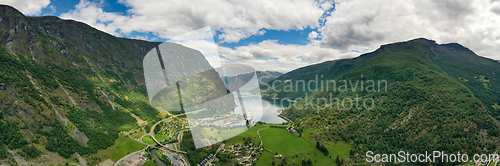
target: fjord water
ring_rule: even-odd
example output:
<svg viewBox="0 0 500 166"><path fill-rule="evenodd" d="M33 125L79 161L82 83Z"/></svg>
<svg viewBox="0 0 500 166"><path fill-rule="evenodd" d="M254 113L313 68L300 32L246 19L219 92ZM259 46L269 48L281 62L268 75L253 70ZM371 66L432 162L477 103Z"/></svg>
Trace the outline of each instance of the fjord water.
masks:
<svg viewBox="0 0 500 166"><path fill-rule="evenodd" d="M242 92L241 95L244 105L246 112L250 112L253 117L253 121L256 122L256 121L260 121L268 123L279 123L286 122L286 121L279 117L278 114L278 110L284 108L280 106L278 102L269 101L264 99L259 95L255 95L248 92ZM234 109L234 113L238 114L242 114L241 107L239 103L238 97L236 93L233 93L235 102L238 106ZM262 108L262 111L258 111L261 110Z"/></svg>

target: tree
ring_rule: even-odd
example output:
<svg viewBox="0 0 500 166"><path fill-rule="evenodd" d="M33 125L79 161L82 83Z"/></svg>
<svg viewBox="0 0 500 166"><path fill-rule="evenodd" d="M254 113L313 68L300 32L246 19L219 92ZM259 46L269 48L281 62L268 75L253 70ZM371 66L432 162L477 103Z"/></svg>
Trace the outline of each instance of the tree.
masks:
<svg viewBox="0 0 500 166"><path fill-rule="evenodd" d="M302 160L301 164L302 162L302 166L312 166L313 165L311 160L309 159L307 160Z"/></svg>
<svg viewBox="0 0 500 166"><path fill-rule="evenodd" d="M36 147L29 145L25 145L25 147L24 145L22 149L21 147L21 151L24 153L25 157L29 158L33 158L37 157L41 155L41 151L36 148Z"/></svg>
<svg viewBox="0 0 500 166"><path fill-rule="evenodd" d="M326 157L327 155L328 157L329 153L326 147L318 142L316 142L316 148L320 150Z"/></svg>
<svg viewBox="0 0 500 166"><path fill-rule="evenodd" d="M241 150L243 156L246 156L247 155L246 148L244 146Z"/></svg>

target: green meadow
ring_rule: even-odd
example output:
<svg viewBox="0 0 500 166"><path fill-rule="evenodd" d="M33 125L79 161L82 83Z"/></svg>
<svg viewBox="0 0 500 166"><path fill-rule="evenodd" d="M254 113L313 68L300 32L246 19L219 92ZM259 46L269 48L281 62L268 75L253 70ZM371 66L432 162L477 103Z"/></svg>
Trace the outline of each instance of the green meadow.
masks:
<svg viewBox="0 0 500 166"><path fill-rule="evenodd" d="M155 135L156 140L158 140L160 142L169 138L171 137L164 135Z"/></svg>
<svg viewBox="0 0 500 166"><path fill-rule="evenodd" d="M142 165L145 166L156 166L155 162L153 161L155 160L150 160L146 162Z"/></svg>
<svg viewBox="0 0 500 166"><path fill-rule="evenodd" d="M226 144L228 145L243 144L244 142L243 138L244 139L247 139L249 136L254 144L259 144L260 142L257 132L257 131L261 129L270 128L266 125L257 125L253 127L238 135L227 140L226 139Z"/></svg>
<svg viewBox="0 0 500 166"><path fill-rule="evenodd" d="M275 155L270 152L266 151L262 151L261 156L259 156L259 158L256 163L256 165L271 165L271 164L274 160L276 163L274 156Z"/></svg>
<svg viewBox="0 0 500 166"><path fill-rule="evenodd" d="M143 137L142 141L147 144L152 145L156 144L155 143L153 139L149 136L144 136L146 137Z"/></svg>
<svg viewBox="0 0 500 166"><path fill-rule="evenodd" d="M144 135L144 132L140 131L140 132L135 133L131 135L130 136L135 139L139 139L143 136L141 135Z"/></svg>
<svg viewBox="0 0 500 166"><path fill-rule="evenodd" d="M104 150L100 150L95 156L100 158L103 161L109 158L115 162L121 158L125 156L130 153L138 151L146 147L147 146L134 140L128 137L120 136L116 141L114 145Z"/></svg>
<svg viewBox="0 0 500 166"><path fill-rule="evenodd" d="M242 127L233 129L231 130L220 130L220 134L218 129L215 129L211 127L205 127L202 129L205 135L205 136L215 138L217 138L217 140L223 140L223 138L230 138L236 134L239 133L243 133L245 132L245 128Z"/></svg>
<svg viewBox="0 0 500 166"><path fill-rule="evenodd" d="M253 142L259 144L259 138L257 134L258 129L263 141L263 147L279 154L284 155L282 159L274 158L274 154L266 151L262 151L262 154L257 162L257 165L270 165L274 160L276 164L281 164L282 160L285 156L287 157L287 164L301 164L301 160L306 160L310 158L314 165L332 165L335 161L337 154L341 160L349 157L349 152L351 149L351 145L342 142L330 143L325 143L324 145L329 151L330 155L326 156L316 148L316 142L310 139L310 135L314 131L305 129L300 138L299 135L293 134L282 128L273 128L269 126L281 126L288 127L288 125L267 124L257 125L238 135L230 139L226 140L226 145L243 144L243 138L251 137Z"/></svg>

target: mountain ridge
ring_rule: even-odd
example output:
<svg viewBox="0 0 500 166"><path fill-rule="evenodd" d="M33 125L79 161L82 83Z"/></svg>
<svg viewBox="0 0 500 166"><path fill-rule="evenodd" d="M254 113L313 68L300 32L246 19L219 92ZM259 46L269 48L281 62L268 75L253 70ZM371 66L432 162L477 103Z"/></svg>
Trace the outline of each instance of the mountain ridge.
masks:
<svg viewBox="0 0 500 166"><path fill-rule="evenodd" d="M447 152L460 151L466 153L490 153L499 148L500 134L497 112L499 106L489 99L499 97L498 92L495 88L499 77L493 73L500 73L500 65L493 60L478 56L468 49L458 44L438 44L431 40L417 39L385 45L372 52L360 56L356 58L327 62L298 69L277 78L280 82L264 94L288 100L300 99L294 105L283 110L281 114L293 121L299 131L315 131L309 136L320 143L349 142L354 146L352 159L349 164L363 164L365 152L372 151L376 154L394 154L401 150L416 153L435 150ZM316 88L329 89L309 91L299 88L287 93L283 92L287 87L302 87L298 80L311 81L324 74L323 81L332 80L336 81ZM375 84L381 80L386 81L387 92L380 88L373 91L362 89L350 89L356 82L374 80ZM358 97L362 99L372 99L373 108L363 107L365 103L361 100L353 105L344 107L344 100L353 102ZM344 85L340 80L347 80ZM343 84L347 90L342 90Z"/></svg>
<svg viewBox="0 0 500 166"><path fill-rule="evenodd" d="M80 22L60 19L52 16L44 17L27 17L14 8L4 5L0 5L0 58L5 69L0 72L0 82L4 85L0 91L0 108L2 116L0 121L15 122L19 127L19 131L26 138L27 146L43 146L53 158L47 158L37 162L48 164L61 164L74 162L76 152L83 156L90 165L95 165L105 160L104 156L96 156L96 152L112 146L123 131L137 130L146 123L154 123L160 119L165 118L166 114L160 114L158 110L150 106L147 96L142 66L142 60L145 54L160 43L132 39L118 38ZM5 149L0 148L0 158L4 159ZM29 163L32 161L16 161ZM6 164L1 160L0 164Z"/></svg>
<svg viewBox="0 0 500 166"><path fill-rule="evenodd" d="M12 131L0 132L0 138L16 138L20 140L18 145L0 140L0 159L8 158L5 147L14 150L24 147L43 147L61 164L74 161L76 151L86 159L91 166L103 162L103 156L97 156L95 152L112 146L124 131L140 130L139 120L150 125L167 116L149 105L141 61L144 55L159 43L130 39L118 38L77 21L63 20L56 17L27 17L10 6L0 5L0 65L6 68L0 72L0 83L4 83L0 89L0 126L11 126ZM316 110L321 106L336 106L340 104L318 104L305 110L290 108L284 110L281 114L292 120L298 132L311 131L310 137L319 143L345 142L354 145L353 154L346 164L356 164L364 161L363 155L369 150L379 153L392 153L398 150L406 150L417 153L427 150L442 150L446 152L489 153L500 146L499 131L492 117L497 118L499 90L498 62L481 57L457 43L439 44L432 40L421 38L413 40L383 45L378 49L355 58L329 61L296 69L271 80L281 81L277 86L264 93L270 96L295 98L304 96L305 88L298 88L296 92L289 93L272 91L285 88L288 82L296 80L311 80L320 75L326 80L387 80L389 91L377 93L364 92L357 90L344 92L332 91L312 92L307 95L312 98L328 97L329 93L342 98L357 96L375 99L376 105L374 109L336 109ZM302 107L306 102L302 99L295 104ZM263 74L279 75L271 71ZM80 131L86 135L71 134ZM44 160L37 163L51 163ZM0 164L8 164L1 160Z"/></svg>

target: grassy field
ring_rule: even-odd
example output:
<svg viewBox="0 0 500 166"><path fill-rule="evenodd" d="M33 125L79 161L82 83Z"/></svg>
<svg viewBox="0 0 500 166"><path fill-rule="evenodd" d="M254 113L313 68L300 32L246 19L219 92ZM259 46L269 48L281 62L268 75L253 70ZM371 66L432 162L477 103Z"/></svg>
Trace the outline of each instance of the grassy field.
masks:
<svg viewBox="0 0 500 166"><path fill-rule="evenodd" d="M243 144L243 138L251 137L253 143L259 144L260 141L257 133L258 129L263 141L263 147L287 157L287 164L301 164L301 161L310 158L314 165L331 165L335 163L336 156L338 155L340 159L344 159L348 157L351 149L351 145L341 142L333 143L333 142L323 144L329 151L330 155L326 156L316 148L316 142L310 140L310 134L317 131L305 129L301 137L300 137L289 132L284 128L273 128L269 126L289 127L289 125L271 124L263 124L261 125L257 125L238 135L230 139L226 140L226 145ZM281 159L274 158L274 154L263 150L261 158L257 161L257 165L270 165L274 160L276 164L281 164Z"/></svg>
<svg viewBox="0 0 500 166"><path fill-rule="evenodd" d="M244 142L243 138L251 137L253 143L259 143L257 132L259 129L263 142L263 147L287 157L287 164L301 164L301 161L310 158L314 165L332 165L335 161L337 154L340 159L348 158L351 145L340 142L334 143L327 143L323 145L329 150L330 155L326 156L316 148L316 142L310 140L310 134L315 131L309 130L305 130L302 137L300 137L289 132L283 128L273 128L269 126L281 126L288 127L288 125L268 124L261 125L257 125L238 135L226 141L227 146ZM274 160L277 164L281 163L281 159L274 158L274 154L264 151L258 161L256 165L270 165Z"/></svg>
<svg viewBox="0 0 500 166"><path fill-rule="evenodd" d="M147 144L152 145L156 144L155 143L153 139L149 136L144 136L146 137L143 137L142 141Z"/></svg>
<svg viewBox="0 0 500 166"><path fill-rule="evenodd" d="M248 139L246 138L251 137L252 142L255 144L259 144L260 142L257 132L259 129L270 128L266 125L257 125L240 134L234 137L227 140L226 139L226 144L229 145L242 144L244 143L243 138Z"/></svg>
<svg viewBox="0 0 500 166"><path fill-rule="evenodd" d="M160 142L164 140L169 138L169 136L163 135L155 135L156 140Z"/></svg>
<svg viewBox="0 0 500 166"><path fill-rule="evenodd" d="M327 148L330 155L326 156L320 151L316 147L316 142L310 140L310 136L313 131L307 129L302 133L302 137L299 137L290 133L286 134L282 131L278 135L276 131L275 137L272 137L272 141L277 142L284 141L288 142L281 146L285 146L302 145L295 148L283 148L279 146L275 145L270 147L265 147L274 151L278 151L278 153L288 156L289 160L288 161L289 163L293 160L300 163L300 159L305 159L309 157L313 163L313 165L332 165L335 161L338 155L340 159L344 159L349 157L349 152L351 149L351 145L341 142L333 143L335 142L326 143L323 145ZM261 130L261 135L263 138L264 146L265 144L266 140ZM297 159L294 150L300 154ZM287 138L291 136L296 138ZM282 129L286 132L286 130ZM298 141L301 140L301 142Z"/></svg>
<svg viewBox="0 0 500 166"><path fill-rule="evenodd" d="M234 133L241 133L245 131L245 127L244 129L243 127L230 130L221 130L219 134L218 132L220 131L217 129L215 129L210 127L207 127L203 128L203 130L204 134L205 133L207 137L211 137L216 138L219 140L223 140L223 138L230 138L236 134Z"/></svg>
<svg viewBox="0 0 500 166"><path fill-rule="evenodd" d="M132 134L131 137L135 139L139 139L143 136L141 135L144 135L144 132L140 131L140 132Z"/></svg>
<svg viewBox="0 0 500 166"><path fill-rule="evenodd" d="M155 162L153 161L155 160L150 160L146 162L142 165L145 166L156 166Z"/></svg>
<svg viewBox="0 0 500 166"><path fill-rule="evenodd" d="M263 151L261 154L261 155L257 161L256 165L271 165L271 163L275 160L274 158L274 154L271 154L273 153L267 151Z"/></svg>
<svg viewBox="0 0 500 166"><path fill-rule="evenodd" d="M264 147L280 154L287 155L292 155L296 153L307 153L312 151L315 149L315 145L311 147L309 142L306 140L289 132L285 129L281 128L270 128L259 131L263 141L263 147Z"/></svg>
<svg viewBox="0 0 500 166"><path fill-rule="evenodd" d="M100 150L95 156L100 158L103 161L109 158L115 162L129 153L135 152L140 150L146 147L145 145L134 140L128 137L121 136L116 140L114 145L104 150Z"/></svg>

